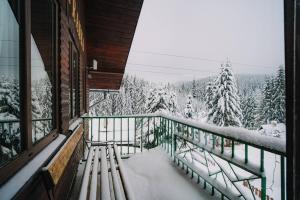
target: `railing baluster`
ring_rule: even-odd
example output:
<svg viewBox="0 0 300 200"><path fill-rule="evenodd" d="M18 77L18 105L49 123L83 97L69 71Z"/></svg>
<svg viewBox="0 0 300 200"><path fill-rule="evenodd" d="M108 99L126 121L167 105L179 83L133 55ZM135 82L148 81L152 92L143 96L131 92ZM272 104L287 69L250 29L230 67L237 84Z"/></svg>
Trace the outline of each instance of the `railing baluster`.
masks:
<svg viewBox="0 0 300 200"><path fill-rule="evenodd" d="M129 122L130 118L128 118L127 130L128 136L127 134L128 141L128 143L127 148L128 146L127 150L127 154L129 154Z"/></svg>
<svg viewBox="0 0 300 200"><path fill-rule="evenodd" d="M101 118L99 118L98 121L98 143L100 140L100 131L101 123L100 125Z"/></svg>
<svg viewBox="0 0 300 200"><path fill-rule="evenodd" d="M264 150L261 149L260 152L260 171L263 172L264 172Z"/></svg>
<svg viewBox="0 0 300 200"><path fill-rule="evenodd" d="M248 146L249 145L245 144L245 162L247 165L248 161Z"/></svg>
<svg viewBox="0 0 300 200"><path fill-rule="evenodd" d="M285 200L285 160L284 156L280 156L281 160L280 159L281 167L281 200Z"/></svg>
<svg viewBox="0 0 300 200"><path fill-rule="evenodd" d="M123 148L122 143L123 145L122 140L122 119L124 118L120 118L120 145L121 149L120 150L122 156L122 150Z"/></svg>
<svg viewBox="0 0 300 200"><path fill-rule="evenodd" d="M134 153L136 153L136 116L134 119Z"/></svg>
<svg viewBox="0 0 300 200"><path fill-rule="evenodd" d="M107 143L108 135L108 119L110 118L105 118L105 124L106 128L105 126L106 136L106 141Z"/></svg>
<svg viewBox="0 0 300 200"><path fill-rule="evenodd" d="M170 120L167 120L167 153L169 153L170 139Z"/></svg>
<svg viewBox="0 0 300 200"><path fill-rule="evenodd" d="M235 154L235 144L233 139L232 141L232 150L231 154L232 152L231 157L234 158Z"/></svg>
<svg viewBox="0 0 300 200"><path fill-rule="evenodd" d="M115 145L115 118L113 118L113 142Z"/></svg>
<svg viewBox="0 0 300 200"><path fill-rule="evenodd" d="M143 150L143 116L141 119L141 134L140 145L141 153Z"/></svg>
<svg viewBox="0 0 300 200"><path fill-rule="evenodd" d="M93 118L91 118L91 130L90 139L92 143L93 140ZM99 139L99 138L98 137L98 139Z"/></svg>
<svg viewBox="0 0 300 200"><path fill-rule="evenodd" d="M221 137L221 152L223 155L224 151L224 137Z"/></svg>
<svg viewBox="0 0 300 200"><path fill-rule="evenodd" d="M148 145L149 145L149 141L150 127L150 119L148 116L148 122L147 120L148 124L148 128L147 132L148 130L147 135L147 141ZM149 150L149 146L148 147Z"/></svg>

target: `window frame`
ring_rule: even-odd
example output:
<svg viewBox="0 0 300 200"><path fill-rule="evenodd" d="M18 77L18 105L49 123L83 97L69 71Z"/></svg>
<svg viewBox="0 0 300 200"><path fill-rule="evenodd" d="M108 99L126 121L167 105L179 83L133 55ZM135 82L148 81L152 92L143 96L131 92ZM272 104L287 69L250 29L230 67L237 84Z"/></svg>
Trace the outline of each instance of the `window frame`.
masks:
<svg viewBox="0 0 300 200"><path fill-rule="evenodd" d="M70 107L69 105L70 113L69 111L70 117L70 124L74 122L80 115L80 53L73 39L72 38L69 42L69 84L70 92L69 90L70 100ZM77 65L75 71L76 69L76 75L75 86L74 85L73 86L74 74L73 62L74 60L74 51L77 55L76 61ZM74 101L73 97L73 88L75 87L75 99ZM75 113L73 113L73 106L75 106Z"/></svg>
<svg viewBox="0 0 300 200"><path fill-rule="evenodd" d="M31 90L31 0L19 0L18 12L19 30L19 71L20 103L20 108L21 112L20 117L21 146L22 152L17 157L5 164L0 169L1 170L0 177L0 186L2 185L21 168L58 136L59 124L59 112L58 93L59 89L58 54L58 5L57 0L51 0L53 4L53 33L54 38L52 51L53 55L53 88L53 130L40 140L33 144L32 135Z"/></svg>

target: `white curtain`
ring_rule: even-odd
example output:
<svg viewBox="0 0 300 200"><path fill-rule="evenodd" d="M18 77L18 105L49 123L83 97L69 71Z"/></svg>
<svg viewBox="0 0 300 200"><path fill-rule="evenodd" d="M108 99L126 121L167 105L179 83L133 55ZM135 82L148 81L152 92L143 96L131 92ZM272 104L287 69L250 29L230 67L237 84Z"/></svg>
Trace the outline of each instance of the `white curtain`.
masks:
<svg viewBox="0 0 300 200"><path fill-rule="evenodd" d="M0 0L0 77L4 77L12 79L19 79L19 25L13 12L7 0Z"/></svg>

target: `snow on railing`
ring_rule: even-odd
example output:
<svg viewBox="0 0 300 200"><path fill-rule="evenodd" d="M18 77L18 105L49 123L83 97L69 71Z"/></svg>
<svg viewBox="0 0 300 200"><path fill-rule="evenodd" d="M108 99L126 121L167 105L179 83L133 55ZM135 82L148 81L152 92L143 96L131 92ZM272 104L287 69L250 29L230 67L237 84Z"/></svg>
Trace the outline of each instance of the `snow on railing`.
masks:
<svg viewBox="0 0 300 200"><path fill-rule="evenodd" d="M273 137L262 135L257 131L253 130L249 130L244 128L238 127L221 127L213 125L206 123L198 122L194 121L171 116L164 114L160 114L160 116L176 122L179 123L187 125L191 127L199 129L216 135L225 137L229 139L232 139L236 141L249 144L253 146L267 151L274 152L281 155L285 155L286 153L286 140L281 138Z"/></svg>
<svg viewBox="0 0 300 200"><path fill-rule="evenodd" d="M273 137L262 135L256 130L249 130L244 128L238 127L221 127L214 125L206 123L194 121L177 117L171 116L164 113L153 113L149 114L126 115L114 116L90 116L86 114L81 117L84 118L133 118L162 117L188 126L208 132L214 134L218 136L222 136L226 138L235 140L235 141L249 144L255 147L282 155L286 155L286 140L281 138Z"/></svg>

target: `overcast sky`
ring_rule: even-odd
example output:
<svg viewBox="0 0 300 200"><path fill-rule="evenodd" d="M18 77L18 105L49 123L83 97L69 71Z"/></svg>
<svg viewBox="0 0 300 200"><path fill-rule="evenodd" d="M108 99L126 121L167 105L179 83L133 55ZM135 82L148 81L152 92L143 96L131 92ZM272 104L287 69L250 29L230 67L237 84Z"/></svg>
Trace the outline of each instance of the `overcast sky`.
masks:
<svg viewBox="0 0 300 200"><path fill-rule="evenodd" d="M133 42L127 63L126 70L126 74L135 74L148 80L159 82L172 82L186 80L190 80L214 75L219 72L220 64L228 58L232 62L232 66L235 74L268 74L275 73L278 66L284 63L284 33L283 0L144 0L143 6Z"/></svg>

